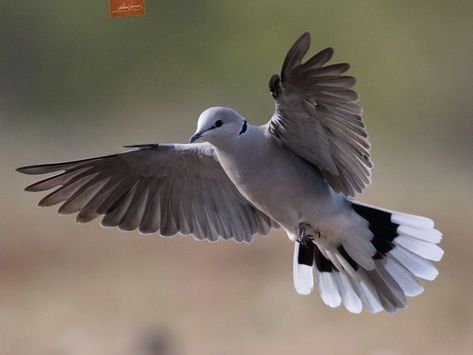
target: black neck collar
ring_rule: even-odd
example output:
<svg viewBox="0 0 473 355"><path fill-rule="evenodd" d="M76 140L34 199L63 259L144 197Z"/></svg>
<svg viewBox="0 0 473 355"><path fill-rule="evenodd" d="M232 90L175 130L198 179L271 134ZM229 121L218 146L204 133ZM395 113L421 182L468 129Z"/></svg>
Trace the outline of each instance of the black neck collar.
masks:
<svg viewBox="0 0 473 355"><path fill-rule="evenodd" d="M245 119L242 127L238 135L241 135L247 131L247 122Z"/></svg>

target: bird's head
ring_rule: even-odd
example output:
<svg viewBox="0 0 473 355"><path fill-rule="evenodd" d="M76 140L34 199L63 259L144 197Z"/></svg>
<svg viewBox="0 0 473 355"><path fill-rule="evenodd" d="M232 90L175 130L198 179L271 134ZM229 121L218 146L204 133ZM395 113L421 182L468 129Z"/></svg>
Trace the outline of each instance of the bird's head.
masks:
<svg viewBox="0 0 473 355"><path fill-rule="evenodd" d="M212 144L217 145L229 140L236 138L247 131L247 121L235 110L223 107L213 107L203 111L198 120L197 129L193 136L190 139L190 144L197 141L202 142L208 142Z"/></svg>

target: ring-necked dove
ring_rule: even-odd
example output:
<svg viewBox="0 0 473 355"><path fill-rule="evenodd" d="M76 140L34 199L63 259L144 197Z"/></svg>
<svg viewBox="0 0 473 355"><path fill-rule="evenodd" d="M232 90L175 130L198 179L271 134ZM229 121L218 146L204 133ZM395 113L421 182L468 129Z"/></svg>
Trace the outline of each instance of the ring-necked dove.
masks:
<svg viewBox="0 0 473 355"><path fill-rule="evenodd" d="M369 185L372 165L367 134L361 119L362 112L354 86L355 78L343 75L350 66L344 63L327 65L333 54L333 48L324 49L303 62L303 58L309 49L310 35L306 32L293 45L285 58L280 75L275 75L270 79L269 88L276 105L275 112L269 122L262 126L251 125L235 110L222 107L210 107L200 115L195 133L188 144L156 144L129 146L132 150L117 154L69 162L22 167L17 170L27 174L59 173L26 187L27 191L55 190L40 201L39 206L49 206L61 203L59 214L77 213L77 222L87 222L103 214L102 226L164 235L191 234L198 239L231 239L250 243L255 234L267 235L272 228L282 227L295 246L293 272L295 289L301 294L309 294L314 286L314 274L322 301L333 308L343 304L350 312L359 313L364 306L369 312L394 311L406 307L406 296L415 296L424 291L418 279L432 280L439 274L429 260L439 261L444 253L437 245L442 237L431 219L375 207L352 200L353 195Z"/></svg>

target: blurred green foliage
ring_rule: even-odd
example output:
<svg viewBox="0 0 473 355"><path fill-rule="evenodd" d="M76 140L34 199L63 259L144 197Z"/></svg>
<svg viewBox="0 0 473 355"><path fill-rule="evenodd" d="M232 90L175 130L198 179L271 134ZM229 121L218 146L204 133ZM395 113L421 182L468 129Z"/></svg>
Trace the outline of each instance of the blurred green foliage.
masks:
<svg viewBox="0 0 473 355"><path fill-rule="evenodd" d="M279 69L285 51L298 35L309 29L314 37L314 47L335 46L337 60L350 62L353 66L352 73L359 78L359 89L373 125L387 120L394 120L406 128L418 120L425 120L436 126L454 121L465 128L471 117L468 107L473 76L470 67L473 56L472 23L473 2L469 1L307 1L251 1L225 2L213 0L197 1L147 1L146 17L109 19L107 1L86 0L78 1L67 0L58 2L17 1L3 3L0 15L0 40L3 48L0 63L2 101L9 109L44 115L46 120L67 119L67 113L78 110L85 120L95 112L121 102L129 106L139 96L141 103L182 105L181 99L200 99L212 97L214 105L220 99L263 121L268 115L272 104L267 93L267 79ZM398 106L403 106L409 114L398 115ZM429 117L419 117L425 110Z"/></svg>

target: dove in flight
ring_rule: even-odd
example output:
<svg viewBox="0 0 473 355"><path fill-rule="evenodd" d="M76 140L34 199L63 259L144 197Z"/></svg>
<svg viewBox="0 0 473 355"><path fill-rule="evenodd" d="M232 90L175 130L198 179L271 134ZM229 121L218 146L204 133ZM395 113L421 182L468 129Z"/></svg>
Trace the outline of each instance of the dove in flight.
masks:
<svg viewBox="0 0 473 355"><path fill-rule="evenodd" d="M353 89L355 77L343 75L349 68L348 63L327 64L333 54L333 48L326 48L303 62L310 45L310 33L304 33L288 51L280 73L271 77L269 87L276 108L269 122L261 126L251 125L238 111L223 107L211 107L199 116L196 130L188 144L150 144L127 146L130 150L121 153L68 162L29 166L16 169L25 174L55 174L27 187L27 191L54 190L39 201L39 206L49 206L61 203L59 214L77 213L76 220L82 224L102 215L101 225L105 227L115 227L129 231L137 229L144 234L158 233L164 236L191 235L200 240L232 239L250 243L256 234L266 235L274 228L282 228L294 245L293 278L296 292L308 295L316 286L324 303L331 307L343 305L349 312L358 313L363 309L375 313L384 310L392 313L407 306L406 297L416 296L424 290L418 279L432 280L439 274L430 261L439 261L444 253L438 245L442 236L431 219L372 206L354 200L353 196L370 184L372 163L369 144L357 92Z"/></svg>

